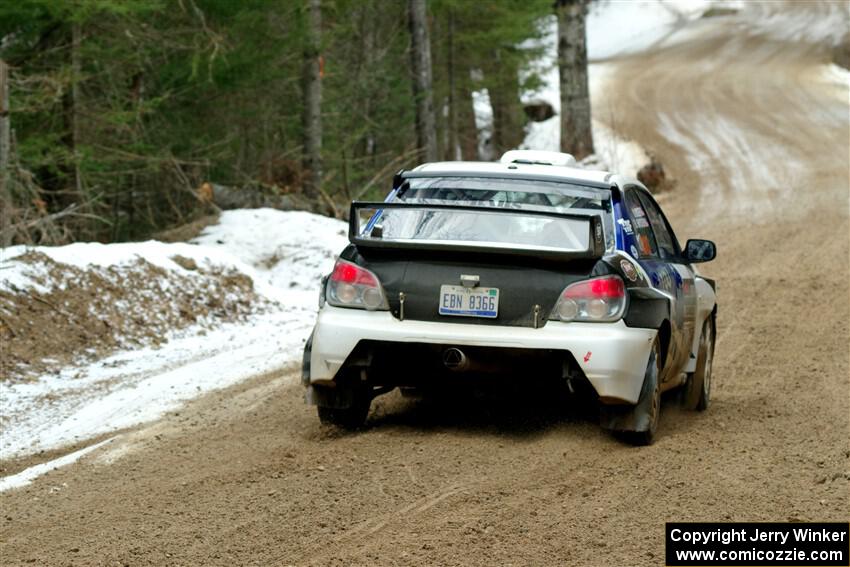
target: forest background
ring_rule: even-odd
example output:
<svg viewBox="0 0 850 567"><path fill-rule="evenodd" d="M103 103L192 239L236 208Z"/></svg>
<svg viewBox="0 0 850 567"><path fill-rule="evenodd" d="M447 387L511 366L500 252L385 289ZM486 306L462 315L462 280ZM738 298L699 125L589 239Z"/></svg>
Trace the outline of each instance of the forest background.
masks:
<svg viewBox="0 0 850 567"><path fill-rule="evenodd" d="M436 159L492 159L522 142L527 121L549 110L523 106L520 95L537 89L540 78L528 68L537 55L543 20L556 13L579 19L572 32L582 34L586 1L518 0L238 0L23 0L0 4L0 93L6 92L0 111L0 221L0 245L19 243L58 244L80 240L119 241L143 239L214 213L220 208L259 206L311 210L344 218L350 199L383 197L396 170ZM492 121L483 132L472 102L485 93L492 111ZM586 68L584 37L564 53ZM586 97L586 77L578 73L578 92Z"/></svg>

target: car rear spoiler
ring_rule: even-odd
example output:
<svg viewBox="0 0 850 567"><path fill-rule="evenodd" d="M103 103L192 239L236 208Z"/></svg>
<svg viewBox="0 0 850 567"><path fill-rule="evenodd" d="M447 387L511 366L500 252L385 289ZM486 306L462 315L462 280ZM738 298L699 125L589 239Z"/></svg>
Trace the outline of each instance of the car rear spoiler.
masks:
<svg viewBox="0 0 850 567"><path fill-rule="evenodd" d="M605 241L601 217L597 215L575 214L552 211L450 204L431 204L396 202L371 202L355 201L351 203L349 221L349 241L360 248L393 249L404 249L473 252L504 255L537 257L554 260L583 259L599 259L605 254ZM374 229L384 211L388 209L400 209L446 211L464 211L493 214L509 214L540 218L566 219L588 223L588 248L579 250L540 246L506 243L499 245L469 241L460 242L423 239L407 240L384 240L379 237L366 236L366 232ZM365 225L361 227L361 213L364 210L375 212Z"/></svg>

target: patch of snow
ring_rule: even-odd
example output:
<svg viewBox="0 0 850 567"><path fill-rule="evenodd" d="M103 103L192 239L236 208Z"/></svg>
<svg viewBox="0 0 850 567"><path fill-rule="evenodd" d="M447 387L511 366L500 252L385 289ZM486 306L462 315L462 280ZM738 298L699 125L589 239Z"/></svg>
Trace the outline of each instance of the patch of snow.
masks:
<svg viewBox="0 0 850 567"><path fill-rule="evenodd" d="M185 275L198 273L183 268L170 258L180 255L202 266L234 269L252 278L257 292L273 301L267 309L249 316L246 322L222 324L208 331L194 326L167 334L164 346L124 350L93 363L81 362L29 382L0 381L0 460L62 446L155 419L203 393L228 386L252 376L286 367L300 360L303 345L315 321L320 278L331 271L336 256L347 244L347 223L308 213L260 209L223 212L218 224L207 228L193 243L167 244L155 241L121 244L80 243L59 247L11 247L3 250L0 289L10 290L52 285L47 273L32 273L39 267L13 260L30 249L45 254L58 261L85 269L134 263L142 258L158 266Z"/></svg>
<svg viewBox="0 0 850 567"><path fill-rule="evenodd" d="M31 251L45 254L55 261L82 269L100 268L132 265L141 259L168 271L176 271L184 275L198 275L195 271L185 269L171 259L177 255L196 261L199 267L214 268L230 268L256 279L255 269L226 251L212 248L205 248L185 243L165 243L157 241L105 244L90 242L81 242L59 247L25 246L12 246L5 249L0 267L0 289L8 290L34 288L47 293L52 284L43 266L13 261L19 256ZM276 293L261 284L257 288L258 293L268 292L274 299ZM39 280L46 281L47 285L39 284Z"/></svg>
<svg viewBox="0 0 850 567"><path fill-rule="evenodd" d="M27 485L37 478L51 471L70 464L74 463L87 454L112 441L115 438L110 438L53 460L37 465L28 468L16 474L0 478L0 492L22 487Z"/></svg>
<svg viewBox="0 0 850 567"><path fill-rule="evenodd" d="M602 0L591 5L587 20L587 44L588 56L591 61L605 59L646 50L661 44L679 27L685 23L701 16L709 6L720 4L709 0Z"/></svg>
<svg viewBox="0 0 850 567"><path fill-rule="evenodd" d="M44 281L48 280L48 272L43 265L24 266L18 263L12 263L13 258L25 252L25 247L17 246L13 247L0 248L0 289L4 290L25 289L31 289L41 293L47 293L51 290L37 282Z"/></svg>
<svg viewBox="0 0 850 567"><path fill-rule="evenodd" d="M488 89L487 88L471 92L472 96L474 119L478 136L477 143L478 155L478 159L485 161L495 160L498 156L493 155L493 150L490 144L493 128L493 112Z"/></svg>
<svg viewBox="0 0 850 567"><path fill-rule="evenodd" d="M833 63L829 64L823 65L821 73L824 81L830 83L841 86L846 88L850 87L850 70Z"/></svg>
<svg viewBox="0 0 850 567"><path fill-rule="evenodd" d="M644 149L634 141L622 138L611 128L599 119L592 119L592 129L596 158L594 167L598 167L628 176L634 177L639 169L650 161ZM560 101L557 68L542 78L546 81L546 86L532 94L527 92L524 96L525 101L536 97L551 104L556 111L556 115L546 121L529 123L526 128L526 135L519 149L560 151ZM592 99L599 100L610 72L607 64L598 63L589 65L589 86ZM604 111L591 107L595 114L604 116Z"/></svg>
<svg viewBox="0 0 850 567"><path fill-rule="evenodd" d="M803 9L779 8L771 2L748 2L741 14L749 33L756 32L778 40L815 44L838 45L850 32L850 3L844 2L833 2L811 3ZM793 4L790 8L799 8Z"/></svg>
<svg viewBox="0 0 850 567"><path fill-rule="evenodd" d="M158 349L152 347L120 352L94 363L79 367L67 367L57 375L44 376L35 382L23 383L0 382L0 413L3 417L3 433L0 442L0 460L59 447L102 434L148 422L180 407L184 402L207 392L229 386L249 377L278 369L300 360L302 347L314 323L316 304L311 307L301 306L255 316L248 324L228 323L205 334L173 339Z"/></svg>
<svg viewBox="0 0 850 567"><path fill-rule="evenodd" d="M650 158L642 146L634 141L623 138L601 121L593 120L592 125L595 152L599 158L606 166L608 170L630 177L636 177L639 170L650 162Z"/></svg>
<svg viewBox="0 0 850 567"><path fill-rule="evenodd" d="M233 269L252 278L257 292L273 300L287 300L287 291L317 290L317 281L331 270L335 256L347 244L347 224L342 221L310 213L297 211L281 211L268 208L226 211L221 216L218 224L209 227L192 243L165 243L157 241L107 244L85 242L56 247L13 246L3 249L0 258L0 290L35 288L43 292L50 291L37 280L48 280L47 275L42 266L14 262L15 258L29 251L42 252L57 262L82 268L128 265L142 259L158 267L186 275L198 273L182 267L171 258L181 256L195 261L199 267Z"/></svg>
<svg viewBox="0 0 850 567"><path fill-rule="evenodd" d="M200 236L191 241L204 249L224 253L251 266L255 278L278 290L317 291L320 278L331 271L335 257L347 244L348 224L339 220L306 212L277 210L268 208L223 211L217 224L206 227Z"/></svg>

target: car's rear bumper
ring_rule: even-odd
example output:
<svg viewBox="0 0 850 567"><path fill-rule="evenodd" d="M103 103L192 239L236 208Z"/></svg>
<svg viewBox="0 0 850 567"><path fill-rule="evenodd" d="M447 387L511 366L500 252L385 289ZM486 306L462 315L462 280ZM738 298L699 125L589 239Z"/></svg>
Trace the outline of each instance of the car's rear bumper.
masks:
<svg viewBox="0 0 850 567"><path fill-rule="evenodd" d="M387 312L374 312L341 308L325 305L321 310L313 333L309 364L309 382L332 380L360 341L366 340L387 342L443 344L447 345L560 350L570 352L599 396L611 401L637 403L652 343L657 333L655 329L629 328L621 321L610 323L566 323L550 321L542 328L510 327L419 321L400 321Z"/></svg>

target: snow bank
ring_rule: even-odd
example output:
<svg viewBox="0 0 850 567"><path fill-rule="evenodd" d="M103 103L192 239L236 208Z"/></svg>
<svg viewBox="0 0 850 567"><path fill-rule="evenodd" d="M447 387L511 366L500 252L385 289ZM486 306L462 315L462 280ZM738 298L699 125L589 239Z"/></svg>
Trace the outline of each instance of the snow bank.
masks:
<svg viewBox="0 0 850 567"><path fill-rule="evenodd" d="M319 278L331 271L334 259L346 244L346 223L309 213L259 209L224 211L218 224L207 228L192 244L151 242L116 244L79 243L61 247L10 247L1 252L0 291L13 298L15 293L53 293L75 282L56 278L56 272L20 260L28 253L40 253L81 274L134 269L143 260L164 273L157 275L166 288L173 277L198 278L203 270L222 271L250 277L263 300L263 309L253 310L245 319L206 327L193 326L168 335L165 344L121 350L94 362L77 362L28 382L0 380L0 460L55 448L154 419L205 392L228 386L255 375L299 362L302 348L316 317Z"/></svg>
<svg viewBox="0 0 850 567"><path fill-rule="evenodd" d="M741 2L713 2L707 0L603 0L591 5L587 20L587 42L588 56L591 61L601 60L649 49L670 40L676 31L687 22L701 16L709 6L722 6L737 7Z"/></svg>
<svg viewBox="0 0 850 567"><path fill-rule="evenodd" d="M291 307L253 317L247 324L229 323L207 332L174 339L159 348L149 347L121 352L87 365L66 367L60 374L43 376L37 381L20 383L0 382L0 413L3 417L3 433L0 437L0 460L79 442L88 438L153 420L204 393L229 386L252 376L278 369L300 360L302 346L314 322L315 308Z"/></svg>
<svg viewBox="0 0 850 567"><path fill-rule="evenodd" d="M175 261L175 257L187 258L195 262L198 267L210 269L230 269L252 277L256 274L252 267L223 250L207 249L184 243L164 243L156 241L107 244L95 243L78 243L57 247L12 246L4 249L0 261L0 290L12 291L30 289L45 293L58 289L65 289L70 283L52 277L43 264L14 261L29 252L37 252L45 255L56 262L84 270L96 270L109 267L130 267L142 260L167 271L191 276L195 272Z"/></svg>
<svg viewBox="0 0 850 567"><path fill-rule="evenodd" d="M203 249L236 258L250 265L254 279L276 290L317 291L319 278L330 272L334 257L346 246L348 225L342 221L306 212L282 211L266 208L225 211L217 224L209 226L192 242Z"/></svg>

